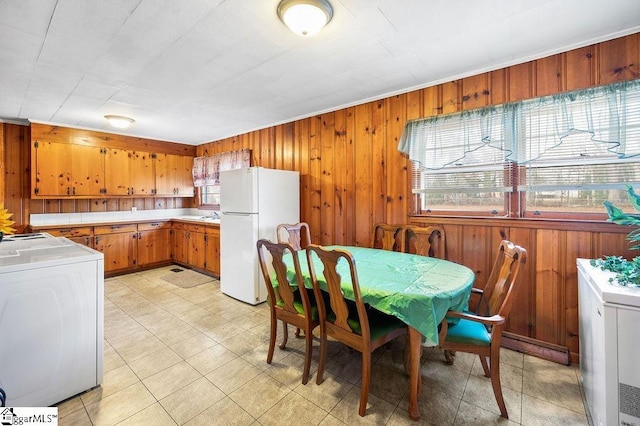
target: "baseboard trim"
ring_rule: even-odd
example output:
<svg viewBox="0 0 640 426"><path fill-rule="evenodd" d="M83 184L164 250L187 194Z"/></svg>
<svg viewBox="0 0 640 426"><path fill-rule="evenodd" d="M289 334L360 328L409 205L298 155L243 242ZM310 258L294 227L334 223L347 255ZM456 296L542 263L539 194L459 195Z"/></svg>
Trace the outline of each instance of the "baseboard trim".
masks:
<svg viewBox="0 0 640 426"><path fill-rule="evenodd" d="M566 365L571 365L569 350L565 347L522 336L507 332L503 332L502 337L502 342L501 346L506 348L561 364Z"/></svg>

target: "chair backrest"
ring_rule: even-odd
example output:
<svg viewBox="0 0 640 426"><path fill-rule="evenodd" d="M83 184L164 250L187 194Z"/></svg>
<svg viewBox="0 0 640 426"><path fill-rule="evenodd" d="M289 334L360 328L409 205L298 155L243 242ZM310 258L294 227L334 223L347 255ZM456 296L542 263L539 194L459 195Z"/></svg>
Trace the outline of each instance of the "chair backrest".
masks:
<svg viewBox="0 0 640 426"><path fill-rule="evenodd" d="M265 239L260 239L257 243L258 258L271 305L275 308L285 310L295 315L299 314L294 305L294 293L297 289L297 285L304 282L302 276L298 257L294 247L286 243L274 243ZM296 279L296 283L291 282L287 274L287 267L284 261L284 256L288 254L292 256ZM299 291L303 307L305 312L310 312L311 304L307 291ZM270 261L272 269L275 273L275 277L278 289L278 296L276 296L273 284L271 271L268 265ZM281 306L276 305L279 300L282 300Z"/></svg>
<svg viewBox="0 0 640 426"><path fill-rule="evenodd" d="M527 253L525 249L516 245L509 241L503 240L500 244L499 250L489 277L487 281L481 298L477 306L476 313L483 316L490 316L498 314L505 318L507 318L517 290L518 277L524 267L526 261Z"/></svg>
<svg viewBox="0 0 640 426"><path fill-rule="evenodd" d="M404 250L404 244L402 226L396 225L390 225L382 223L378 223L374 227L372 248L374 248L400 252Z"/></svg>
<svg viewBox="0 0 640 426"><path fill-rule="evenodd" d="M321 327L326 326L328 335L337 335L344 342L356 348L363 346L363 342L370 342L370 332L368 318L361 294L355 262L352 254L345 250L339 249L328 250L316 245L309 245L306 250L308 265L314 292L317 302L321 320ZM338 271L338 266L341 259L346 264L357 310L361 333L356 333L349 324L350 312L342 287L343 278ZM319 280L314 263L314 257L318 258L323 266L323 280L326 284L326 289L320 288ZM326 306L322 293L323 290L328 294L330 306ZM336 319L330 322L324 321L331 312Z"/></svg>
<svg viewBox="0 0 640 426"><path fill-rule="evenodd" d="M300 250L306 248L311 242L309 226L306 222L301 222L294 224L281 224L276 227L278 243L289 243L296 250Z"/></svg>
<svg viewBox="0 0 640 426"><path fill-rule="evenodd" d="M446 259L446 243L444 229L439 226L435 226L421 227L408 225L403 227L405 246L404 252L442 259Z"/></svg>

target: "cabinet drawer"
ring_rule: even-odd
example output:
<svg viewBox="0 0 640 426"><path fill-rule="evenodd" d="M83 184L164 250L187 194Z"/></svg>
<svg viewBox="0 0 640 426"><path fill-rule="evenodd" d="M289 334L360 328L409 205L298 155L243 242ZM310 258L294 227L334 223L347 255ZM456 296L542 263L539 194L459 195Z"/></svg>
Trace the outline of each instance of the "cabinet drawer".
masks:
<svg viewBox="0 0 640 426"><path fill-rule="evenodd" d="M159 222L139 223L138 226L138 231L144 231L162 229L171 229L171 223L167 221L157 221Z"/></svg>
<svg viewBox="0 0 640 426"><path fill-rule="evenodd" d="M219 236L220 234L220 230L219 226L207 226L206 229L206 235L215 235Z"/></svg>
<svg viewBox="0 0 640 426"><path fill-rule="evenodd" d="M184 231L188 231L188 224L179 222L173 222L172 227L175 230Z"/></svg>
<svg viewBox="0 0 640 426"><path fill-rule="evenodd" d="M206 228L204 225L192 224L188 224L187 227L188 231L193 232L197 232L204 233Z"/></svg>
<svg viewBox="0 0 640 426"><path fill-rule="evenodd" d="M96 226L94 229L94 235L101 235L121 233L132 232L137 232L137 224L116 224L118 225Z"/></svg>
<svg viewBox="0 0 640 426"><path fill-rule="evenodd" d="M90 236L92 235L91 231L91 227L79 227L75 228L58 228L44 229L40 229L39 232L45 232L50 234L56 237L65 237L69 238Z"/></svg>

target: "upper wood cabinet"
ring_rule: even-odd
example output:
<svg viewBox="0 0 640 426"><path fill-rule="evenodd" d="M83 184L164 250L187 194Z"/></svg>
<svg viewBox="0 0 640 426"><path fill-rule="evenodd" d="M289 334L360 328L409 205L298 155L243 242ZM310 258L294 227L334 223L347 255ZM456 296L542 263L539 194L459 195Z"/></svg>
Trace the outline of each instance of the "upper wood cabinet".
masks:
<svg viewBox="0 0 640 426"><path fill-rule="evenodd" d="M147 152L108 148L106 156L105 165L106 195L129 196L146 196L155 194L155 181L153 161L154 154Z"/></svg>
<svg viewBox="0 0 640 426"><path fill-rule="evenodd" d="M41 141L34 141L32 147L32 196L39 197L73 197L103 195L105 179L104 173L105 155L105 149L100 147Z"/></svg>
<svg viewBox="0 0 640 426"><path fill-rule="evenodd" d="M194 195L194 189L191 170L193 157L170 154L157 154L149 152L45 141L34 141L32 148L32 198L66 198L130 196L135 197L157 196L162 197L190 197Z"/></svg>
<svg viewBox="0 0 640 426"><path fill-rule="evenodd" d="M194 188L192 175L193 157L170 154L155 154L155 174L156 196L173 196L188 197L194 195Z"/></svg>
<svg viewBox="0 0 640 426"><path fill-rule="evenodd" d="M106 151L105 168L106 196L131 195L131 172L130 168L131 164L129 160L128 151L121 149L108 148Z"/></svg>

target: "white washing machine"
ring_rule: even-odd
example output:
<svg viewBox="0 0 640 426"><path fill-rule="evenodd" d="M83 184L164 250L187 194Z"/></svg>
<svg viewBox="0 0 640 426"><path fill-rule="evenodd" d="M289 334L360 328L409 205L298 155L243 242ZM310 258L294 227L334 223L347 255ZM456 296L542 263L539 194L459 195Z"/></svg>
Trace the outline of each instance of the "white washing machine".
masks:
<svg viewBox="0 0 640 426"><path fill-rule="evenodd" d="M0 244L0 386L6 393L6 405L10 407L44 407L52 405L98 385L102 382L103 372L104 261L101 253L63 238L55 238L47 233L6 236Z"/></svg>

